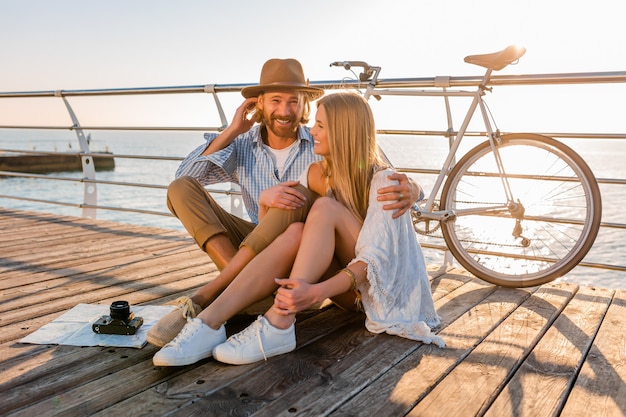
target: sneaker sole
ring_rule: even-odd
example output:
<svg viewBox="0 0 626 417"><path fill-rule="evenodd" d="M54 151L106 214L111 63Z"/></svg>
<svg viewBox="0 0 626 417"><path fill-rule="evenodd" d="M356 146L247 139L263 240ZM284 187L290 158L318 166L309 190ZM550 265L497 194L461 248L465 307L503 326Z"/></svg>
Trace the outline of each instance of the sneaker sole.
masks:
<svg viewBox="0 0 626 417"><path fill-rule="evenodd" d="M249 364L261 361L265 359L263 355L259 355L251 357L244 358L237 356L231 354L226 352L220 352L218 348L216 347L213 352L213 358L221 362L233 365L240 365ZM294 345L292 346L282 347L266 353L265 357L269 358L294 351L296 346Z"/></svg>
<svg viewBox="0 0 626 417"><path fill-rule="evenodd" d="M180 358L175 359L177 360L167 360L155 357L153 357L153 364L156 366L181 366L190 365L195 363L203 359L210 358L213 352L209 351L208 354L199 354L192 357Z"/></svg>

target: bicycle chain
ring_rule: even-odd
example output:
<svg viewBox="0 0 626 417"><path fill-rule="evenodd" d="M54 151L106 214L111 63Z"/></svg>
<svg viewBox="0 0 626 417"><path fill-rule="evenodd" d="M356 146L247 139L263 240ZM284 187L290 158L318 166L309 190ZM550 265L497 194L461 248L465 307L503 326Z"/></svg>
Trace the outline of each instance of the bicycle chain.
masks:
<svg viewBox="0 0 626 417"><path fill-rule="evenodd" d="M436 227L427 231L428 230L418 228L418 223L429 221L426 219L422 219L413 215L412 212L412 216L414 227L417 233L427 236L433 236L433 232L434 233L442 227L439 221ZM455 201L458 203L465 204L496 205L501 203L490 202L462 201ZM463 243L478 244L493 244L491 243L474 240L463 239L459 241ZM504 247L519 248L524 246L520 244L509 244L499 243L498 246ZM435 208L434 206L432 211L439 210L438 203L435 203ZM443 238L443 235L434 236L434 237Z"/></svg>

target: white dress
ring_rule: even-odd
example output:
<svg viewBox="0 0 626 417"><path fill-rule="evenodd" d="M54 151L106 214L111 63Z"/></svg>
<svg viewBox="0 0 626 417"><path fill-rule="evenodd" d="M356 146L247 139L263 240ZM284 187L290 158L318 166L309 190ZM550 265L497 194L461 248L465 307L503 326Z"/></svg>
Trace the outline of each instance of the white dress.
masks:
<svg viewBox="0 0 626 417"><path fill-rule="evenodd" d="M445 343L442 338L432 333L431 328L440 324L440 319L434 307L424 256L417 239L409 212L396 219L392 218L393 211L381 209L386 202L377 202L377 189L398 183L387 178L395 171L387 169L376 172L371 183L368 210L355 247L356 256L349 264L361 261L367 265L367 282L358 287L366 317L365 328L374 333L386 333L443 347ZM306 181L306 174L300 181Z"/></svg>

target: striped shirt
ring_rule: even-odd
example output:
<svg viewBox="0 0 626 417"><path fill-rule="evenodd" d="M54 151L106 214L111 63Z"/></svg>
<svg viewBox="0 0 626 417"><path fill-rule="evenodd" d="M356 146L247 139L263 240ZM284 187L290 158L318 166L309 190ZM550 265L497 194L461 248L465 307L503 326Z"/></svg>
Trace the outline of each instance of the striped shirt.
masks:
<svg viewBox="0 0 626 417"><path fill-rule="evenodd" d="M280 174L270 153L263 145L261 134L261 125L255 125L247 132L238 136L228 147L206 156L200 155L219 134L208 133L204 135L206 142L190 153L181 163L176 173L176 178L183 176L190 176L196 178L203 186L225 182L232 182L238 184L241 188L242 196L248 215L253 223L258 223L258 204L261 192L282 182L298 180L301 174L310 163L322 159L313 152L314 142L309 132L309 128L305 126L298 126L296 145L292 147L286 160L282 172Z"/></svg>

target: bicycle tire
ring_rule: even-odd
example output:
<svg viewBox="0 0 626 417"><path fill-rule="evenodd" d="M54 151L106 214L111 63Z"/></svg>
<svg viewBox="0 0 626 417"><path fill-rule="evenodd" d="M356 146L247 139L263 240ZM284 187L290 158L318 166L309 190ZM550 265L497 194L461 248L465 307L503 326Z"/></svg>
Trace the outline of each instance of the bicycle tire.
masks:
<svg viewBox="0 0 626 417"><path fill-rule="evenodd" d="M498 173L490 141L483 142L464 155L450 173L442 191L441 208L455 211L457 215L442 224L442 233L448 248L459 263L469 272L481 279L496 285L508 287L529 287L544 284L564 275L576 266L592 247L600 227L602 206L600 192L596 179L586 162L571 148L552 138L536 134L506 134L497 146L515 200L519 199L525 210L521 224L521 235L529 241L511 236L517 222L511 212L492 214L481 213L464 215L463 210L506 202L502 180Z"/></svg>

